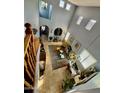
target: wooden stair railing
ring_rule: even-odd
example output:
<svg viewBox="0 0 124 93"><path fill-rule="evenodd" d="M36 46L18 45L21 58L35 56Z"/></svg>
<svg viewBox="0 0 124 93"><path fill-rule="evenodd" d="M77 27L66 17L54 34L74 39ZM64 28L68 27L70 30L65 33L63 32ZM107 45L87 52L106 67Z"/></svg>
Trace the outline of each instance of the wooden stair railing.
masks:
<svg viewBox="0 0 124 93"><path fill-rule="evenodd" d="M24 39L24 88L26 88L30 89L31 87L31 90L34 86L35 80L35 75L36 61L36 50L34 44L34 35L32 34L27 34Z"/></svg>

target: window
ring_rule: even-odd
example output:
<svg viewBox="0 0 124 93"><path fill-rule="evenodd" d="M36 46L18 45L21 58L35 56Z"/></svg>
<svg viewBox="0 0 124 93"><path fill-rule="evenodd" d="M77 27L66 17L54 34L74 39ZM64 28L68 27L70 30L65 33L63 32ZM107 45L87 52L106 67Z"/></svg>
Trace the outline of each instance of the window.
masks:
<svg viewBox="0 0 124 93"><path fill-rule="evenodd" d="M40 7L43 8L47 8L48 4L46 2L42 1L40 1Z"/></svg>
<svg viewBox="0 0 124 93"><path fill-rule="evenodd" d="M60 0L59 7L64 8L65 3L64 0Z"/></svg>
<svg viewBox="0 0 124 93"><path fill-rule="evenodd" d="M80 25L83 19L83 16L79 16L76 24L79 25Z"/></svg>
<svg viewBox="0 0 124 93"><path fill-rule="evenodd" d="M66 6L66 8L65 9L69 11L71 8L71 4L67 3Z"/></svg>
<svg viewBox="0 0 124 93"><path fill-rule="evenodd" d="M85 27L86 30L90 31L95 24L96 22L96 20L92 19L91 19Z"/></svg>
<svg viewBox="0 0 124 93"><path fill-rule="evenodd" d="M48 2L42 1L44 0L39 0L39 16L43 18L50 19L51 19L52 11L52 5L47 3Z"/></svg>
<svg viewBox="0 0 124 93"><path fill-rule="evenodd" d="M45 30L45 26L42 26L41 28L44 32Z"/></svg>
<svg viewBox="0 0 124 93"><path fill-rule="evenodd" d="M85 69L86 69L91 66L95 64L97 61L93 56L89 55L82 63L82 64L84 68Z"/></svg>
<svg viewBox="0 0 124 93"><path fill-rule="evenodd" d="M65 37L65 41L67 41L70 35L70 33L68 31Z"/></svg>
<svg viewBox="0 0 124 93"><path fill-rule="evenodd" d="M71 4L67 3L63 0L60 0L59 5L59 7L63 8L68 11L70 11L71 7ZM65 5L66 5L66 6L65 7Z"/></svg>
<svg viewBox="0 0 124 93"><path fill-rule="evenodd" d="M95 64L97 61L88 51L84 49L81 53L79 58L78 59L81 63L84 69L86 69L91 66Z"/></svg>

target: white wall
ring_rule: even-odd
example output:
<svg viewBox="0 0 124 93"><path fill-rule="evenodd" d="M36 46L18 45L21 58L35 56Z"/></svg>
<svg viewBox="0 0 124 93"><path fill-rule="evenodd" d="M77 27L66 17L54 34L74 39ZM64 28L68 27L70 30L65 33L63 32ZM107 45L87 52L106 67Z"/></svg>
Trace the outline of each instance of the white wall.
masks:
<svg viewBox="0 0 124 93"><path fill-rule="evenodd" d="M37 29L38 31L39 29L39 19L38 6L38 0L24 0L24 23L29 22L27 23L31 23L32 27Z"/></svg>
<svg viewBox="0 0 124 93"><path fill-rule="evenodd" d="M100 71L100 37L98 35L98 39L97 37L91 45L90 45L88 49L92 55L94 55L98 62L96 65L97 70Z"/></svg>
<svg viewBox="0 0 124 93"><path fill-rule="evenodd" d="M82 44L82 49L84 48L88 50L98 61L97 65L96 65L98 72L100 69L100 64L99 66L100 62L99 64L100 60L100 8L98 7L77 7L77 8L71 22L68 30L75 38L77 40ZM92 31L89 31L85 30L85 27L87 23L89 20L90 19L95 19L97 22L96 23L91 30ZM78 16L83 16L84 18L80 25L77 25L76 22L78 18Z"/></svg>
<svg viewBox="0 0 124 93"><path fill-rule="evenodd" d="M70 20L73 14L75 7L74 5L71 6L71 10L69 11L66 10L59 7L59 0L45 0L49 2L48 3L53 5L53 8L51 20L46 19L41 17L40 18L39 22L40 26L43 25L48 25L50 29L50 30L54 30L55 28L60 27L66 32L69 24L70 22Z"/></svg>

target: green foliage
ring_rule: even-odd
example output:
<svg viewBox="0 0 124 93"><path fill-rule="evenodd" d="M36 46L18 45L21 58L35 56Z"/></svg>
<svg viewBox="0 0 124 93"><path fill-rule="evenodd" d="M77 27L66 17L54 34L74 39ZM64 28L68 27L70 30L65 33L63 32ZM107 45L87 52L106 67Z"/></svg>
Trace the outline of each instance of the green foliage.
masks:
<svg viewBox="0 0 124 93"><path fill-rule="evenodd" d="M74 80L72 79L70 79L66 77L66 78L67 79L63 80L63 85L62 86L64 91L66 91L72 89L72 88L74 84Z"/></svg>

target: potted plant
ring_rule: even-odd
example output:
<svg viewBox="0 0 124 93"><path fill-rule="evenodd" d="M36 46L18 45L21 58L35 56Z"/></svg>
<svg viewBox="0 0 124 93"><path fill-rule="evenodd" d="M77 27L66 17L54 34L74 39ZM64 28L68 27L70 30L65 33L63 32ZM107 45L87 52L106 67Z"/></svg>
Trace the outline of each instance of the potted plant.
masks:
<svg viewBox="0 0 124 93"><path fill-rule="evenodd" d="M72 89L72 88L74 84L74 80L71 78L67 78L67 76L65 80L63 80L63 84L62 85L63 91L67 91L71 89Z"/></svg>

